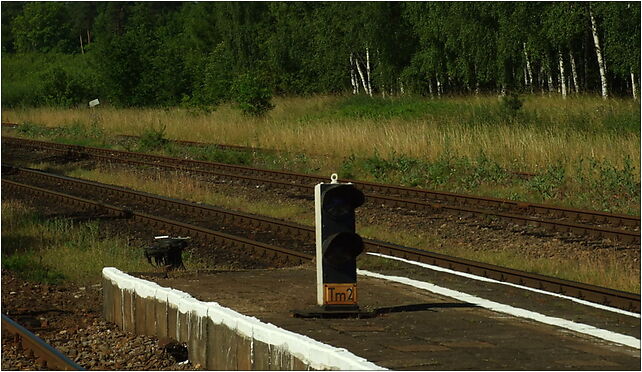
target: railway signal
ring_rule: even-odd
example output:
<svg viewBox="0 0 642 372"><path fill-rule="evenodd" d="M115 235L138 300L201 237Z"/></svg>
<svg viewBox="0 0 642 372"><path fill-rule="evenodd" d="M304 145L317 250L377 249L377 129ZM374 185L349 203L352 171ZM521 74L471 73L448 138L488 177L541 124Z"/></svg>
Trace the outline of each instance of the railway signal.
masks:
<svg viewBox="0 0 642 372"><path fill-rule="evenodd" d="M327 310L358 310L357 299L356 268L356 258L363 250L363 242L361 237L355 233L355 209L362 205L365 200L364 194L349 183L337 183L337 174L332 174L330 183L320 183L315 186L316 249L317 277L317 303Z"/></svg>

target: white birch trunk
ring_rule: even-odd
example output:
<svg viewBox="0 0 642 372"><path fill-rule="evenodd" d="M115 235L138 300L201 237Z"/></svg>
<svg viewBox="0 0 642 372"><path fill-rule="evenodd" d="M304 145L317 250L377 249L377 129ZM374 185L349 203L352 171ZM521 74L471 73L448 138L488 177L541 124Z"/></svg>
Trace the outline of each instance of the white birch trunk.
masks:
<svg viewBox="0 0 642 372"><path fill-rule="evenodd" d="M353 95L355 95L359 93L359 88L358 79L355 72L354 66L354 62L353 53L351 53L350 56L350 61L351 69L350 67L351 82L353 89Z"/></svg>
<svg viewBox="0 0 642 372"><path fill-rule="evenodd" d="M442 91L441 84L441 83L437 74L436 78L437 90L437 94L440 99Z"/></svg>
<svg viewBox="0 0 642 372"><path fill-rule="evenodd" d="M606 64L601 49L597 29L597 25L589 4L589 12L591 23L591 29L593 37L594 44L596 52L600 75L602 96L603 100L608 98L608 88L606 72Z"/></svg>
<svg viewBox="0 0 642 372"><path fill-rule="evenodd" d="M567 90L565 73L564 66L563 57L561 52L562 51L558 49L559 69L560 79L559 79L561 87L561 93L563 98L566 99L567 95Z"/></svg>
<svg viewBox="0 0 642 372"><path fill-rule="evenodd" d="M83 42L82 35L79 35L80 41L81 54L84 54Z"/></svg>
<svg viewBox="0 0 642 372"><path fill-rule="evenodd" d="M371 77L370 60L369 49L366 45L366 62L367 82L367 90L368 94L372 97L373 93L372 94L371 81Z"/></svg>
<svg viewBox="0 0 642 372"><path fill-rule="evenodd" d="M579 95L579 88L577 70L575 60L573 55L571 51L569 51L569 55L572 73L573 84L575 93Z"/></svg>
<svg viewBox="0 0 642 372"><path fill-rule="evenodd" d="M630 76L631 74L631 80L632 86L631 84L632 89L632 93L634 100L637 100L637 90L635 74L631 68Z"/></svg>
<svg viewBox="0 0 642 372"><path fill-rule="evenodd" d="M526 65L526 69L528 74L528 78L530 83L529 86L532 94L533 90L533 75L529 57L526 48L526 44L524 41L523 46L523 52L525 57Z"/></svg>
<svg viewBox="0 0 642 372"><path fill-rule="evenodd" d="M555 89L553 83L552 77L552 73L547 72L547 78L548 88L549 96Z"/></svg>
<svg viewBox="0 0 642 372"><path fill-rule="evenodd" d="M355 64L357 68L358 73L361 78L361 81L365 92L368 94L368 89L364 75L360 66L358 58L355 58Z"/></svg>
<svg viewBox="0 0 642 372"><path fill-rule="evenodd" d="M545 93L544 85L545 85L544 79L545 75L545 70L543 64L541 64L540 67L540 72L538 77L541 94L544 95Z"/></svg>
<svg viewBox="0 0 642 372"><path fill-rule="evenodd" d="M428 86L429 92L431 99L434 98L433 86L432 82L432 78L430 78L428 82Z"/></svg>
<svg viewBox="0 0 642 372"><path fill-rule="evenodd" d="M399 77L398 81L399 79L400 95L404 95L405 93L404 87L403 83Z"/></svg>

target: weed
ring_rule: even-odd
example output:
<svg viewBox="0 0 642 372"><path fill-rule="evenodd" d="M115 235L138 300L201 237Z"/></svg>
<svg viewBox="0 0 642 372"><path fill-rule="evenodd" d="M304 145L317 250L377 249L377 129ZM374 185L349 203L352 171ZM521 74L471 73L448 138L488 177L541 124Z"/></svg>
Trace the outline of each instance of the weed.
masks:
<svg viewBox="0 0 642 372"><path fill-rule="evenodd" d="M34 123L30 121L26 121L17 127L17 132L31 138L42 136L48 133L48 129L44 126L39 124Z"/></svg>
<svg viewBox="0 0 642 372"><path fill-rule="evenodd" d="M38 257L34 253L18 253L11 255L3 255L2 260L2 268L4 269L13 271L25 280L51 284L56 284L61 282L65 277L65 275L50 268L42 263L42 256Z"/></svg>
<svg viewBox="0 0 642 372"><path fill-rule="evenodd" d="M58 218L47 220L37 213L19 203L2 201L2 267L15 271L25 279L44 282L57 282L63 280L81 281L89 279L99 279L103 266L117 266L127 270L142 271L147 267L140 250L132 249L128 241L119 235L103 238L97 222L93 221L79 223L67 218Z"/></svg>
<svg viewBox="0 0 642 372"><path fill-rule="evenodd" d="M534 175L528 183L528 186L546 199L550 199L559 195L560 188L563 184L565 180L565 168L559 163L557 164L549 165L543 174Z"/></svg>
<svg viewBox="0 0 642 372"><path fill-rule="evenodd" d="M153 126L147 128L140 134L138 142L138 147L140 151L151 151L158 150L162 148L167 145L169 141L165 138L166 132L166 125L159 125L159 127Z"/></svg>
<svg viewBox="0 0 642 372"><path fill-rule="evenodd" d="M365 159L363 164L364 170L372 176L376 180L384 182L386 181L388 174L392 169L393 167L389 161L380 157L377 151L375 151L374 155Z"/></svg>
<svg viewBox="0 0 642 372"><path fill-rule="evenodd" d="M343 160L340 166L339 171L339 177L342 178L352 179L356 178L356 168L357 164L356 163L357 159L354 154L350 154L348 157Z"/></svg>
<svg viewBox="0 0 642 372"><path fill-rule="evenodd" d="M472 171L463 178L463 183L466 184L468 189L473 189L477 187L482 183L490 182L495 183L504 181L508 176L507 172L497 163L488 158L484 152L481 152L477 158L474 166L467 165L466 168L472 168Z"/></svg>

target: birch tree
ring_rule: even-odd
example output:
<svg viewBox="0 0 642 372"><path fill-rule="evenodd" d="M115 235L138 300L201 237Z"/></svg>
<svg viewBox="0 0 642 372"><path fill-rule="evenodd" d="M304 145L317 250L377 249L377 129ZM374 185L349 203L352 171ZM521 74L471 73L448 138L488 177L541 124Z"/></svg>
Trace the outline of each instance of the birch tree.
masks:
<svg viewBox="0 0 642 372"><path fill-rule="evenodd" d="M603 99L608 99L608 84L606 70L606 64L600 43L600 40L598 30L598 26L594 15L592 9L590 2L589 4L588 10L591 24L591 30L593 38L597 60L599 68L601 87L601 95Z"/></svg>

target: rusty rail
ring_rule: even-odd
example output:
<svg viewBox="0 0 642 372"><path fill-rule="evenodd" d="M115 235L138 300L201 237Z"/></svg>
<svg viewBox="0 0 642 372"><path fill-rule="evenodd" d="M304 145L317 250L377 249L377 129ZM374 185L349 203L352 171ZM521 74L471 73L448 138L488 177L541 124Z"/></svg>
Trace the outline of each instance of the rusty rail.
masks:
<svg viewBox="0 0 642 372"><path fill-rule="evenodd" d="M46 367L53 370L86 370L60 352L25 328L7 316L2 314L1 323L2 321L2 333L7 332L14 335L20 342L23 350L33 354L39 362L42 368Z"/></svg>
<svg viewBox="0 0 642 372"><path fill-rule="evenodd" d="M367 251L380 253L434 265L493 279L562 294L634 312L640 312L640 295L592 285L512 269L403 246L366 239L364 243ZM118 193L133 195L139 200L151 203L170 203L173 207L189 209L200 215L208 215L240 225L269 230L276 234L295 235L313 242L315 228L270 218L238 212L228 211L220 208L153 195L68 177L52 175L39 171L18 169L22 172L31 172L33 176L55 178L57 184L76 182L82 184L84 188L93 188L94 192L104 192L113 196ZM120 214L129 213L147 223L159 223L180 233L191 234L196 237L207 237L210 232L203 232L204 228L124 210L118 207L108 207ZM293 251L241 238L235 245L239 248L252 250L266 256L275 258ZM80 199L85 206L89 205L90 201L55 192L33 187L36 192L54 195L59 198ZM312 255L298 253L294 255L286 256L287 261L299 264L312 259ZM3 184L11 185L15 187L32 188L14 182L3 180ZM93 202L101 208L107 208L104 204Z"/></svg>
<svg viewBox="0 0 642 372"><path fill-rule="evenodd" d="M168 229L177 234L185 234L197 239L205 239L215 244L225 244L241 250L251 251L258 256L272 258L295 264L301 264L310 260L312 256L289 249L283 248L210 229L136 211L67 194L8 180L2 178L2 185L10 190L22 190L36 195L51 198L89 210L105 212L110 215L126 218L159 228Z"/></svg>
<svg viewBox="0 0 642 372"><path fill-rule="evenodd" d="M446 211L462 215L481 217L491 216L512 223L539 226L546 230L588 236L599 239L606 238L634 244L640 244L640 217L530 203L495 198L479 197L445 192L441 192L352 180L343 180L353 183L366 194L367 200L395 207L404 207L427 211ZM74 145L66 145L4 136L2 141L61 152L76 154L86 154L104 162L121 162L139 166L156 167L171 170L202 174L207 176L236 179L246 183L267 184L282 188L292 188L304 193L310 193L314 184L328 180L318 176L280 171L273 171L229 164L200 161ZM629 230L619 229L599 225L605 223L614 226L628 226ZM589 221L595 224L578 223L574 221ZM551 217L532 216L533 213L546 215ZM573 221L555 219L565 217ZM142 160L134 160L130 157L134 157Z"/></svg>

